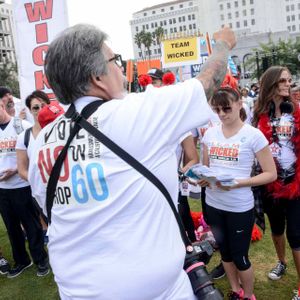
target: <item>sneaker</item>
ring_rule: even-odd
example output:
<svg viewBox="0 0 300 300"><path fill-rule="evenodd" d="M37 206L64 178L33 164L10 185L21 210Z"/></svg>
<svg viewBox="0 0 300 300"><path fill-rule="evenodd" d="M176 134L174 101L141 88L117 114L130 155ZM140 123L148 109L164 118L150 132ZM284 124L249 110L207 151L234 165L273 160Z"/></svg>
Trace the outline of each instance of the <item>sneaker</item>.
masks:
<svg viewBox="0 0 300 300"><path fill-rule="evenodd" d="M239 300L241 299L239 293L232 291L231 290L228 294L228 299L231 300Z"/></svg>
<svg viewBox="0 0 300 300"><path fill-rule="evenodd" d="M49 274L50 270L49 264L47 260L46 260L43 262L38 264L37 267L37 276L40 277L47 276L45 275Z"/></svg>
<svg viewBox="0 0 300 300"><path fill-rule="evenodd" d="M285 274L287 267L287 266L280 261L278 261L277 265L269 272L268 277L269 279L273 280L277 280L281 279L282 275Z"/></svg>
<svg viewBox="0 0 300 300"><path fill-rule="evenodd" d="M31 261L27 264L16 264L13 268L9 270L7 277L8 278L12 278L16 277L22 273L23 271L31 266L32 266L33 263Z"/></svg>
<svg viewBox="0 0 300 300"><path fill-rule="evenodd" d="M252 294L251 298L242 298L245 300L256 300L256 298L254 294Z"/></svg>
<svg viewBox="0 0 300 300"><path fill-rule="evenodd" d="M300 300L300 295L298 290L294 290L293 293L294 291L294 295L292 299L293 300Z"/></svg>
<svg viewBox="0 0 300 300"><path fill-rule="evenodd" d="M221 263L215 267L211 272L210 275L212 279L216 280L221 278L225 276L225 271L222 263Z"/></svg>
<svg viewBox="0 0 300 300"><path fill-rule="evenodd" d="M0 257L0 274L4 275L7 274L10 269L10 266L8 262L4 257Z"/></svg>
<svg viewBox="0 0 300 300"><path fill-rule="evenodd" d="M243 288L240 288L239 292L238 293L241 299L245 298L244 297L244 292Z"/></svg>

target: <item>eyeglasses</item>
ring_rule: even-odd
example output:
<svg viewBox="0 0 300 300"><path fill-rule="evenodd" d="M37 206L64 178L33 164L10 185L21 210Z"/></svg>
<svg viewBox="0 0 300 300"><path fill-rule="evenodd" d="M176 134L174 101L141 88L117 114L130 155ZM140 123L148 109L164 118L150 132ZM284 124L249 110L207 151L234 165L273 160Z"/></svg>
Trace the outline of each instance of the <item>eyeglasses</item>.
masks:
<svg viewBox="0 0 300 300"><path fill-rule="evenodd" d="M40 109L44 107L41 105L36 105L32 107L31 110L36 111L40 110Z"/></svg>
<svg viewBox="0 0 300 300"><path fill-rule="evenodd" d="M277 82L278 84L283 83L292 83L292 79L290 78L280 78Z"/></svg>
<svg viewBox="0 0 300 300"><path fill-rule="evenodd" d="M120 54L115 54L114 57L113 57L106 61L108 62L108 63L112 61L114 61L117 66L121 68L123 64L122 57Z"/></svg>
<svg viewBox="0 0 300 300"><path fill-rule="evenodd" d="M220 107L222 108L218 107L212 107L213 112L216 112L214 113L219 114L222 110L223 112L223 113L227 114L232 112L232 107L230 106L226 106L228 107Z"/></svg>

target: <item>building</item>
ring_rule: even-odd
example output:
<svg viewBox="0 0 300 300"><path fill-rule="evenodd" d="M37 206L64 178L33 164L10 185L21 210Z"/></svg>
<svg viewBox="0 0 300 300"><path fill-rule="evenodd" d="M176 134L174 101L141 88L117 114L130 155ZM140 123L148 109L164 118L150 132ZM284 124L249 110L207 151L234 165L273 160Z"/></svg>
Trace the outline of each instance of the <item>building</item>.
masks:
<svg viewBox="0 0 300 300"><path fill-rule="evenodd" d="M272 39L275 43L279 39L297 38L300 32L300 0L178 0L146 8L133 14L133 18L130 22L135 59L141 59L142 55L141 51L135 43L135 35L143 30L153 32L157 27L161 26L166 34L176 34L180 32L188 34L191 31L199 31L203 33L207 32L211 35L220 28L226 24L233 28L236 33L238 38L238 42L232 54L238 64L240 64L243 72L243 61L245 61L245 56L255 48L259 47L259 43L265 43ZM159 55L159 47L153 44L150 49L150 55L153 57Z"/></svg>
<svg viewBox="0 0 300 300"><path fill-rule="evenodd" d="M133 42L134 56L137 59L141 59L143 55L141 51L134 42L136 34L142 31L150 32L154 32L158 27L162 27L165 35L174 34L181 32L191 32L195 31L199 28L200 18L198 1L184 0L177 1L174 1L146 8L133 14L133 18L130 22ZM155 43L151 46L150 53L150 57L156 57L160 55L160 47ZM143 53L148 56L149 54L147 50Z"/></svg>
<svg viewBox="0 0 300 300"><path fill-rule="evenodd" d="M11 62L16 63L16 57L14 37L13 30L13 17L12 6L9 4L5 3L5 1L1 0L0 3L0 63L9 62L7 61Z"/></svg>

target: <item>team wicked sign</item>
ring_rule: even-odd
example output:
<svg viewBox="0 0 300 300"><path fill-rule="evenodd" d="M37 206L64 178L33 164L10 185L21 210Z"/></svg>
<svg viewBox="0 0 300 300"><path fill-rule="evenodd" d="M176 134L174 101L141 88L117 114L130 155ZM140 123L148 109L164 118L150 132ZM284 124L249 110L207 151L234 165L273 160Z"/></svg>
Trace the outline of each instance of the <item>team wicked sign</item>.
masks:
<svg viewBox="0 0 300 300"><path fill-rule="evenodd" d="M176 39L162 41L162 64L163 68L179 67L185 65L191 65L199 63L200 57L201 56L200 49L200 37L185 37Z"/></svg>

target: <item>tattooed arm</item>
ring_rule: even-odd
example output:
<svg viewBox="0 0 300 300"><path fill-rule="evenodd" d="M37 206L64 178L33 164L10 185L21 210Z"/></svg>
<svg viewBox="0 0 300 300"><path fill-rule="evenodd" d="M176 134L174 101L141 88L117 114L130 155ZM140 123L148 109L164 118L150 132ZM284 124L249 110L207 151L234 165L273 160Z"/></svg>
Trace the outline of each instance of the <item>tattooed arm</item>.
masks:
<svg viewBox="0 0 300 300"><path fill-rule="evenodd" d="M217 40L212 54L203 66L200 73L197 77L198 80L200 80L203 86L208 100L210 99L213 94L220 86L225 76L227 70L227 66L229 51L235 46L236 42L235 36L233 32L230 28L224 28L218 32L214 34L214 39Z"/></svg>

